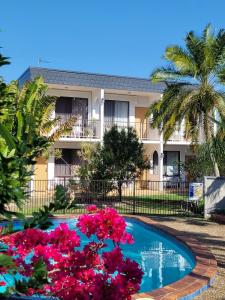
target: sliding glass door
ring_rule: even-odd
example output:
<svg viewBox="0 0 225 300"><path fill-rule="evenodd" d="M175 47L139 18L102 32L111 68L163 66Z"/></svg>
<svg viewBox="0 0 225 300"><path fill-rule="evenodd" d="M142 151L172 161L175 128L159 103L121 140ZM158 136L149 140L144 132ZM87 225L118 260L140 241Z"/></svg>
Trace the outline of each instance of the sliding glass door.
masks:
<svg viewBox="0 0 225 300"><path fill-rule="evenodd" d="M180 164L179 166L180 160L180 152L178 151L164 151L164 157L163 161L164 169L164 176L169 177L176 177L180 176Z"/></svg>
<svg viewBox="0 0 225 300"><path fill-rule="evenodd" d="M71 118L71 115L75 115L79 116L79 118L83 120L87 120L88 118L88 99L86 98L81 98L65 97L61 97L57 99L56 103L56 107L55 109L56 115L60 115L61 116L65 115L66 118L66 115Z"/></svg>
<svg viewBox="0 0 225 300"><path fill-rule="evenodd" d="M127 128L129 124L128 125L129 115L129 102L127 101L121 101L107 100L105 101L104 110L104 119L105 125L106 127L110 127L115 124L116 125L120 128Z"/></svg>

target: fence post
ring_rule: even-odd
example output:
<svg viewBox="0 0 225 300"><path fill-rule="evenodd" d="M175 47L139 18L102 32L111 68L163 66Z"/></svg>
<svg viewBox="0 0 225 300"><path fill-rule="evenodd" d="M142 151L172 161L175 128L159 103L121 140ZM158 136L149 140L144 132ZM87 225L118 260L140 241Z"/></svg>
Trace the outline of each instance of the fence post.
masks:
<svg viewBox="0 0 225 300"><path fill-rule="evenodd" d="M136 191L136 181L134 181L133 188L133 215L135 215L136 201L135 193Z"/></svg>

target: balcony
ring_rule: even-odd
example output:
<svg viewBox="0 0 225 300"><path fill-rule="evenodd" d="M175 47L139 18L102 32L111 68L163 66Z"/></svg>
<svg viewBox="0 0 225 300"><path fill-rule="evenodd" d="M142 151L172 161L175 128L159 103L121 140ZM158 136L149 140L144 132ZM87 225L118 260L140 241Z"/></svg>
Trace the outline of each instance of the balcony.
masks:
<svg viewBox="0 0 225 300"><path fill-rule="evenodd" d="M160 141L160 133L158 129L153 129L150 125L150 123L146 121L142 122L118 121L108 121L104 120L104 130L109 130L113 125L117 125L119 129L131 127L135 128L137 134L141 141L156 141L156 142ZM99 139L101 138L100 134L101 122L100 120L90 120L86 119L83 120L78 118L77 122L74 125L71 132L61 137L63 138L86 139ZM182 130L176 130L171 136L168 141L172 143L189 143L189 141L185 138ZM59 125L64 123L71 118L75 116L74 114L60 113L55 115L60 118Z"/></svg>
<svg viewBox="0 0 225 300"><path fill-rule="evenodd" d="M83 120L78 118L78 119L74 125L71 132L66 134L67 135L62 136L62 138L66 138L89 139L99 139L100 137L100 120L90 120L86 119ZM72 117L76 116L75 114L59 113L55 115L57 116L55 117L60 117L60 119L59 124L63 124L67 121Z"/></svg>
<svg viewBox="0 0 225 300"><path fill-rule="evenodd" d="M190 141L184 137L184 132L180 130L181 131L175 131L168 140L168 142L174 142L185 143L189 143Z"/></svg>
<svg viewBox="0 0 225 300"><path fill-rule="evenodd" d="M157 143L160 139L160 134L158 129L155 129L151 128L149 123L147 122L131 122L127 121L123 122L119 121L109 122L111 121L105 121L104 124L104 130L108 130L114 125L118 125L116 126L120 129L124 129L129 127L133 127L135 129L138 136L142 141L157 141Z"/></svg>

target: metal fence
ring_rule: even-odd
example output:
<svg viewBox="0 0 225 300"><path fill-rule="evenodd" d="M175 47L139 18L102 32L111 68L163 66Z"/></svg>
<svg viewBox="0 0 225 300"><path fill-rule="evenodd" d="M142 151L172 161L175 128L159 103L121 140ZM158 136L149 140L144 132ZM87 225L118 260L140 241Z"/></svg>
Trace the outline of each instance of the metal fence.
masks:
<svg viewBox="0 0 225 300"><path fill-rule="evenodd" d="M98 207L114 207L119 213L128 214L166 215L202 215L204 210L203 199L197 202L189 201L189 197L188 193L189 187L189 182L155 181L144 181L142 180L130 182L120 181L99 181L83 182L66 178L54 180L40 180L32 181L29 187L27 200L25 202L22 209L23 213L28 215L54 200L56 187L58 185L65 187L70 196L71 201L73 204L73 209L58 211L57 214L79 214L85 212L85 207L90 204L94 204ZM11 209L17 210L12 204Z"/></svg>

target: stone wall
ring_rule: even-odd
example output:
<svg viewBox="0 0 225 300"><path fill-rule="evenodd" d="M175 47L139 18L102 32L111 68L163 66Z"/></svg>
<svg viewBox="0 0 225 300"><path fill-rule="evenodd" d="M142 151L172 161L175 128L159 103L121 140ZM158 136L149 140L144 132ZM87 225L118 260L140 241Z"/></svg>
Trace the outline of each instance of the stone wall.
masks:
<svg viewBox="0 0 225 300"><path fill-rule="evenodd" d="M225 209L225 177L219 177L207 176L205 177L204 178L204 190L205 208L205 212L204 214L205 218L209 218L211 213L216 210Z"/></svg>

